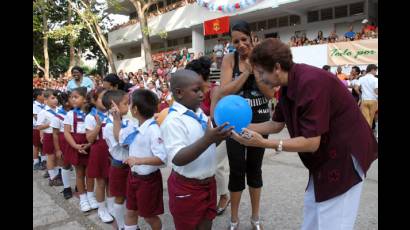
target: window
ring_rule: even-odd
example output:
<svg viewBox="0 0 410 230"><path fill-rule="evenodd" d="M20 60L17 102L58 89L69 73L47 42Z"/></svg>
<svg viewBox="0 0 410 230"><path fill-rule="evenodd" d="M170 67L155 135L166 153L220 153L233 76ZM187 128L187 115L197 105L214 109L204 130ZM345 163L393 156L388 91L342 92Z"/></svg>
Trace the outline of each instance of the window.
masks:
<svg viewBox="0 0 410 230"><path fill-rule="evenodd" d="M309 11L307 14L308 19L307 17L307 19L308 23L313 22L319 21L319 11Z"/></svg>
<svg viewBox="0 0 410 230"><path fill-rule="evenodd" d="M257 27L258 31L262 31L267 29L266 23L267 24L266 22L268 21L264 20L264 21L260 21L257 23Z"/></svg>
<svg viewBox="0 0 410 230"><path fill-rule="evenodd" d="M254 22L249 24L251 31L257 31L257 24L258 23Z"/></svg>
<svg viewBox="0 0 410 230"><path fill-rule="evenodd" d="M289 26L289 17L287 16L283 16L285 17L280 17L278 20L278 27L284 27Z"/></svg>
<svg viewBox="0 0 410 230"><path fill-rule="evenodd" d="M268 20L268 29L272 28L276 28L277 26L277 18L272 19Z"/></svg>
<svg viewBox="0 0 410 230"><path fill-rule="evenodd" d="M335 18L340 18L349 16L348 15L348 6L346 5L342 5L344 6L339 6L335 7Z"/></svg>
<svg viewBox="0 0 410 230"><path fill-rule="evenodd" d="M265 38L278 38L278 33L276 32L272 33L270 33L265 35Z"/></svg>
<svg viewBox="0 0 410 230"><path fill-rule="evenodd" d="M167 41L168 45L168 47L177 46L178 44L178 39L172 39Z"/></svg>
<svg viewBox="0 0 410 230"><path fill-rule="evenodd" d="M333 8L324 8L326 9L322 9L320 10L321 18L322 21L327 20L333 19Z"/></svg>
<svg viewBox="0 0 410 230"><path fill-rule="evenodd" d="M289 16L290 26L298 25L302 23L301 22L300 16L296 15L291 15Z"/></svg>
<svg viewBox="0 0 410 230"><path fill-rule="evenodd" d="M354 3L349 5L350 16L362 14L364 13L364 2L360 2L358 3Z"/></svg>
<svg viewBox="0 0 410 230"><path fill-rule="evenodd" d="M187 36L185 37L184 38L184 44L188 44L192 42L192 37L191 36Z"/></svg>

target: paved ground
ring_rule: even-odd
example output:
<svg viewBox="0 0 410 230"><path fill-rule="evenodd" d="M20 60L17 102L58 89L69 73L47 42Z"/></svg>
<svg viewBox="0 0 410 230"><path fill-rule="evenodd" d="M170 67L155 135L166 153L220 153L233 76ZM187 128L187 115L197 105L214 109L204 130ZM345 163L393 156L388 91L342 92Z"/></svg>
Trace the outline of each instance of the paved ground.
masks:
<svg viewBox="0 0 410 230"><path fill-rule="evenodd" d="M296 153L289 153L285 152L276 156L273 150L268 150L265 154L263 165L263 174L264 186L262 191L261 208L261 216L266 230L291 230L300 229L302 220L303 200L303 195L308 177L308 171L305 169ZM62 187L49 187L46 179L41 178L43 171L35 171L33 174L33 229L39 230L41 229L64 230L99 229L110 230L114 228L112 224L105 224L100 221L95 210L85 215L79 211L79 201L77 197L73 197L69 201L64 200L61 193ZM364 185L358 216L356 223L355 229L360 230L369 230L378 229L378 162L374 161ZM243 194L240 209L240 213L241 229L251 229L249 221L250 215L250 202L247 189ZM168 205L167 187L164 180L164 194L165 214L161 216L162 221L164 226L164 230L174 230L172 218L169 212ZM222 216L218 217L214 220L213 229L218 230L226 229L230 214L229 208ZM163 178L167 178L170 172L169 168L162 169ZM149 229L142 219L139 224L144 229ZM224 152L225 147L222 143L217 149ZM278 135L286 137L287 131L283 131ZM74 185L74 174L71 181Z"/></svg>

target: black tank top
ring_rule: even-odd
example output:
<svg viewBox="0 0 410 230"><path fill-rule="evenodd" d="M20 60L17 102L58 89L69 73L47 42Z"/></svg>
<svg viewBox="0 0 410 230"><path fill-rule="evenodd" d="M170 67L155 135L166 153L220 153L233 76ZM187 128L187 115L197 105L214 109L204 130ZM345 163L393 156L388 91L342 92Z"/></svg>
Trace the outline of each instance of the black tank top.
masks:
<svg viewBox="0 0 410 230"><path fill-rule="evenodd" d="M270 112L268 104L270 100L264 96L257 86L255 78L253 74L251 74L246 81L240 90L237 95L241 96L247 100L252 109L253 115L252 119L252 123L257 123L266 121L270 120ZM239 69L239 53L235 51L234 55L233 80L239 77L241 73Z"/></svg>

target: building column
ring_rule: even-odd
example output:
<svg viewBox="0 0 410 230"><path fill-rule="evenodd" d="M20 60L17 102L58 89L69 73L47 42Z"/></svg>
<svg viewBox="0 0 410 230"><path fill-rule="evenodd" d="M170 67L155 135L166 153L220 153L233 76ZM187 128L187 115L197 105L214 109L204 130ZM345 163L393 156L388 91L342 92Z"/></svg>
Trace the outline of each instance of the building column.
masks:
<svg viewBox="0 0 410 230"><path fill-rule="evenodd" d="M203 32L203 28L199 27L201 28L193 28L192 31L192 48L196 57L198 57L199 52L205 53L205 42Z"/></svg>

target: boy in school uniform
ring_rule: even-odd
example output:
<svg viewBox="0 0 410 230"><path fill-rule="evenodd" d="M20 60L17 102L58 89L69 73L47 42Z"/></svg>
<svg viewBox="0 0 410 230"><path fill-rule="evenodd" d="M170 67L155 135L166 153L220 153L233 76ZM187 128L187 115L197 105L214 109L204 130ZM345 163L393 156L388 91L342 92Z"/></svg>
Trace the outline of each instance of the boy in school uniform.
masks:
<svg viewBox="0 0 410 230"><path fill-rule="evenodd" d="M107 144L111 158L111 164L109 172L109 189L110 193L114 198L112 211L109 207L109 212L114 216L119 230L124 229L125 215L125 207L124 203L126 195L127 180L130 168L123 162L128 156L128 149L119 144L119 129L127 127L132 122L125 117L128 112L128 103L129 101L127 93L121 90L109 90L103 94L102 103L109 111L109 113L106 125L102 129L103 137ZM114 135L114 126L113 122L117 122L116 121L120 123L119 127L115 127L118 129Z"/></svg>
<svg viewBox="0 0 410 230"><path fill-rule="evenodd" d="M33 170L37 170L41 169L42 170L46 168L44 164L41 163L44 162L45 162L46 157L42 152L41 160L42 162L40 162L39 158L39 154L41 146L40 135L40 131L36 128L37 118L38 114L45 108L44 101L43 89L41 89L37 88L33 90L33 100L34 98L33 105Z"/></svg>
<svg viewBox="0 0 410 230"><path fill-rule="evenodd" d="M57 105L58 103L56 91L49 89L44 91L44 95L46 106L43 110L40 111L37 118L36 127L41 132L43 132L43 152L48 155L47 167L49 176L49 186L63 186L62 181L59 177L58 179L59 171L57 167L57 161L54 146L53 137L52 132L53 134L53 129L50 124L54 117L57 111Z"/></svg>
<svg viewBox="0 0 410 230"><path fill-rule="evenodd" d="M144 89L138 89L133 92L132 96L131 115L138 120L138 124L134 124L120 130L119 135L120 144L129 147L129 156L124 162L128 164L131 168L127 184L127 212L125 222L125 230L136 230L137 216L143 217L153 230L161 230L162 224L159 215L164 213L162 176L159 168L165 165L167 157L160 129L153 116L156 111L159 102L157 96L152 91ZM118 126L119 122L114 122L114 127Z"/></svg>
<svg viewBox="0 0 410 230"><path fill-rule="evenodd" d="M203 93L201 89L203 82L202 78L197 74L190 70L178 70L171 76L171 90L175 100L167 116L161 126L165 146L172 168L171 176L168 179L169 207L174 220L176 230L212 229L212 221L216 215L216 183L214 177L217 163L216 156L216 144L230 136L233 127L228 128L226 123L216 128L211 128L211 123L208 118L199 107L203 99Z"/></svg>

